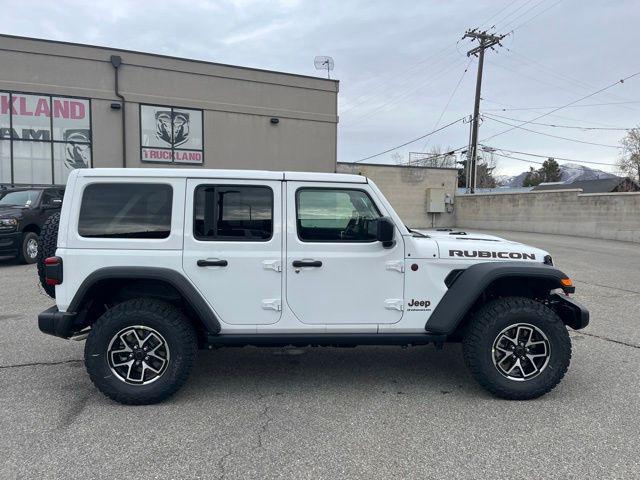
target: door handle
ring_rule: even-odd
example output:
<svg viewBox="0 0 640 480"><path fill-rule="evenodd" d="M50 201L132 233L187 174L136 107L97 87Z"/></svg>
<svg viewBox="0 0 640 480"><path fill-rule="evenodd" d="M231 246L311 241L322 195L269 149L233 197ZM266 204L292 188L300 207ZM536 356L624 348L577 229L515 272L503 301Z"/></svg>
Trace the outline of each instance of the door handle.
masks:
<svg viewBox="0 0 640 480"><path fill-rule="evenodd" d="M295 260L292 262L292 266L297 268L302 267L321 267L322 265L322 261L316 260Z"/></svg>
<svg viewBox="0 0 640 480"><path fill-rule="evenodd" d="M197 266L202 267L211 267L209 266L225 267L229 264L227 260L207 260L201 259L197 261Z"/></svg>

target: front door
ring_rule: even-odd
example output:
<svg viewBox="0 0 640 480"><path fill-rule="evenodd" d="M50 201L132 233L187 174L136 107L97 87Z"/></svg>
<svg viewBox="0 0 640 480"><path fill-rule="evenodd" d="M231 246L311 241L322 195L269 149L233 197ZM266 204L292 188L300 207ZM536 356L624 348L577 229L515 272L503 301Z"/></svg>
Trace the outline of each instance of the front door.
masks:
<svg viewBox="0 0 640 480"><path fill-rule="evenodd" d="M365 184L351 184L287 182L287 212L286 295L288 305L300 321L307 324L386 324L398 322L403 315L404 247L401 235L396 231L394 246L386 248L376 238L376 219L386 214L382 205L377 205L372 194Z"/></svg>
<svg viewBox="0 0 640 480"><path fill-rule="evenodd" d="M282 181L221 180L192 179L187 181L183 267L187 275L211 305L222 322L233 325L271 324L279 321L281 314L282 280L282 214L281 199Z"/></svg>

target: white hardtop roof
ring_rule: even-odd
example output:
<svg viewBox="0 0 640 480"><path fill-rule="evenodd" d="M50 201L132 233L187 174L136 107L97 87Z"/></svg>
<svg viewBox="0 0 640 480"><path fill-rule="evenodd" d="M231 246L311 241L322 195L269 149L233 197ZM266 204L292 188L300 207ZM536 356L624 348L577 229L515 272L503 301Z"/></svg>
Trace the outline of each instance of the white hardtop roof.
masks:
<svg viewBox="0 0 640 480"><path fill-rule="evenodd" d="M178 168L89 168L76 170L79 177L93 177L162 178L196 178L219 179L278 180L354 183L367 183L367 178L360 175L329 173L303 172L289 172L258 170L245 170Z"/></svg>

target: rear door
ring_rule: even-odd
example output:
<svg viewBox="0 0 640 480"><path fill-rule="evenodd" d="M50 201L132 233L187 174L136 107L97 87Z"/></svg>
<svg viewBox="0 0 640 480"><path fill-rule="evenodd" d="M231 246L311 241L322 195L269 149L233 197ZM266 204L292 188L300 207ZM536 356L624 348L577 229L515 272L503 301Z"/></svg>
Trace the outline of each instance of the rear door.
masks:
<svg viewBox="0 0 640 480"><path fill-rule="evenodd" d="M191 179L187 181L183 267L187 275L213 307L222 322L233 325L273 324L279 321L281 314L282 280L282 226L281 195L282 181L223 180Z"/></svg>

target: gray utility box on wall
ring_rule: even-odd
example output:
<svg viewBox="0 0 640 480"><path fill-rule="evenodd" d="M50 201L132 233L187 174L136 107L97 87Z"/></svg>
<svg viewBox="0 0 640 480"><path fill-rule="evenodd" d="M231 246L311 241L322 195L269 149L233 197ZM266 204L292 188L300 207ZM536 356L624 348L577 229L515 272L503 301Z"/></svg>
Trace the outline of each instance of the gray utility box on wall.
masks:
<svg viewBox="0 0 640 480"><path fill-rule="evenodd" d="M442 213L446 212L445 197L445 188L427 188L426 193L427 213Z"/></svg>

